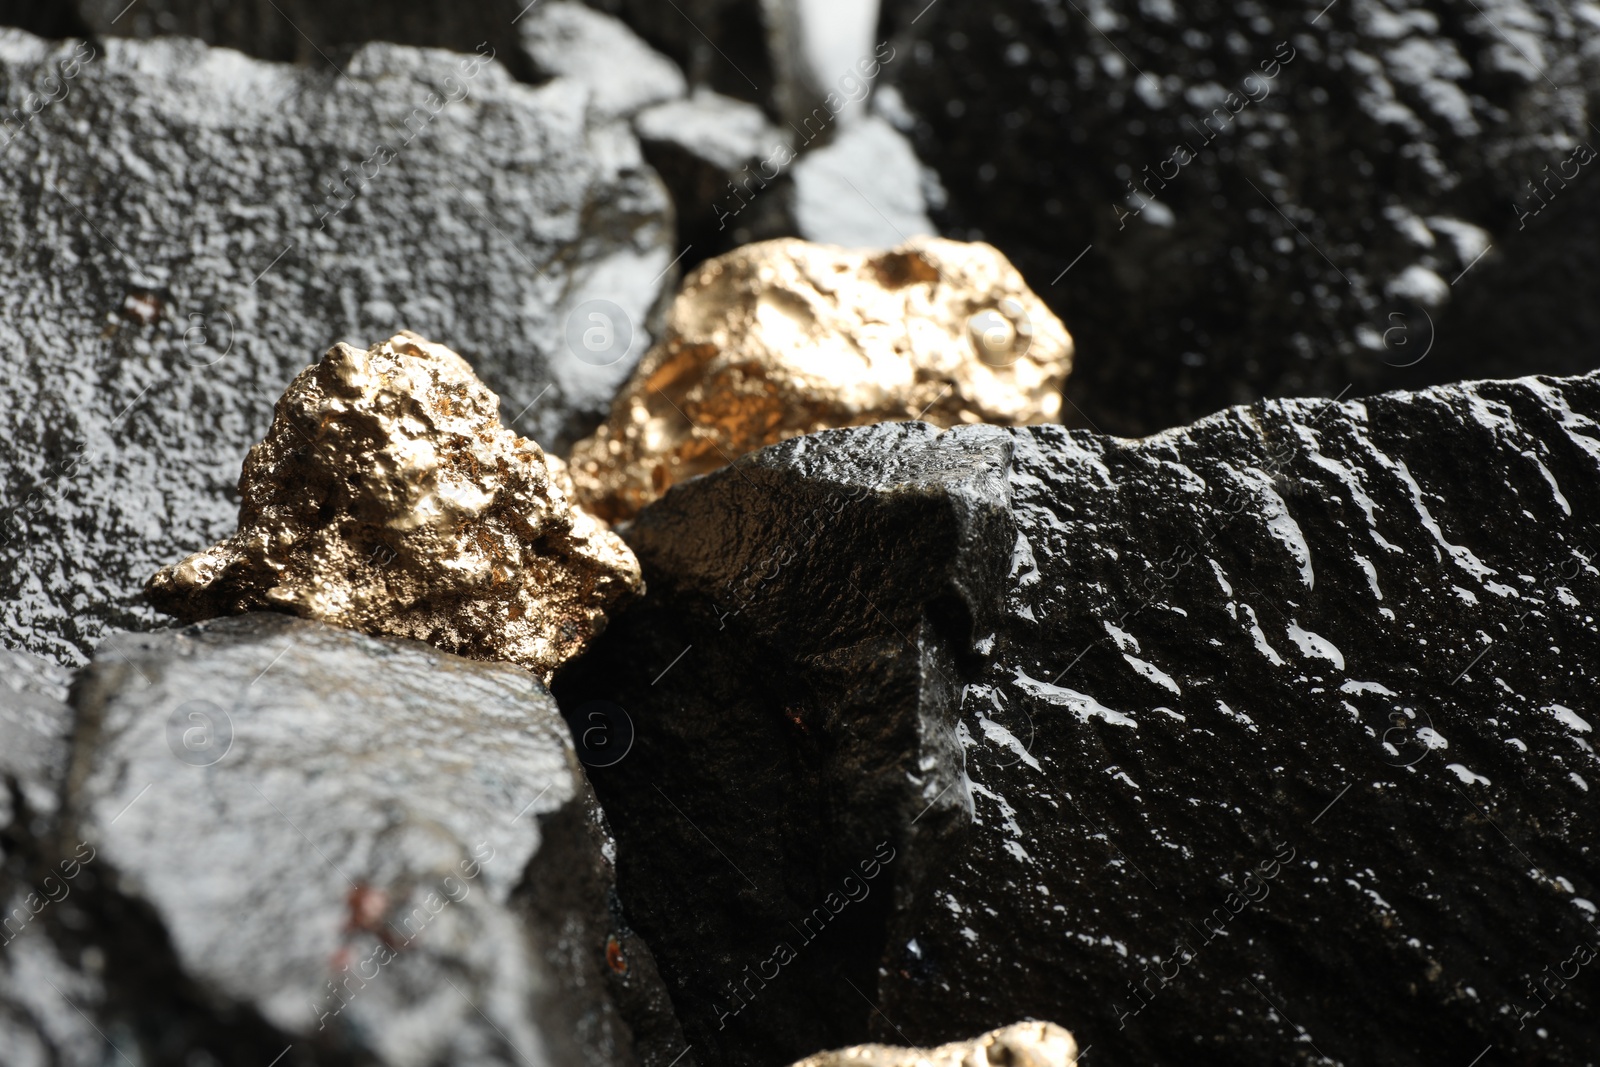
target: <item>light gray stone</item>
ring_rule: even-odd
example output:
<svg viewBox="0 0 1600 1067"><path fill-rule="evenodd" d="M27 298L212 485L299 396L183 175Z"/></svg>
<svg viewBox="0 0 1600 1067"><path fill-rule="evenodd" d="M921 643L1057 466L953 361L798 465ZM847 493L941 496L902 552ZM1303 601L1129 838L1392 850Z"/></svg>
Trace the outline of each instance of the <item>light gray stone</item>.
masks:
<svg viewBox="0 0 1600 1067"><path fill-rule="evenodd" d="M628 117L648 106L683 96L686 91L685 77L673 62L654 50L622 22L574 0L543 0L518 20L521 45L542 75L570 77L591 91L590 112L603 120Z"/></svg>
<svg viewBox="0 0 1600 1067"><path fill-rule="evenodd" d="M928 215L923 193L922 167L908 140L885 119L872 114L845 125L831 142L802 156L793 167L795 218L800 235L808 240L854 247L894 247L915 236L938 234Z"/></svg>

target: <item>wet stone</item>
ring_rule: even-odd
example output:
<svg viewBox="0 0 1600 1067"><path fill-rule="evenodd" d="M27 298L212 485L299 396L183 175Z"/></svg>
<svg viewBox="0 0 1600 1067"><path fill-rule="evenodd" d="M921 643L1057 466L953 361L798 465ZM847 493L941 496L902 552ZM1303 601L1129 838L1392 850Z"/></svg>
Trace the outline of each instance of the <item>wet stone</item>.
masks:
<svg viewBox="0 0 1600 1067"><path fill-rule="evenodd" d="M591 774L620 840L620 889L662 964L687 1034L710 1062L786 1062L804 1049L874 1041L932 1047L1025 1017L1054 1019L1109 1062L1469 1062L1487 1046L1537 1062L1578 1062L1600 1041L1591 994L1571 976L1600 950L1593 698L1600 655L1600 376L1463 384L1354 402L1278 401L1237 409L1138 442L1065 429L885 425L827 432L773 446L670 491L627 529L650 590L561 687L564 700L609 700L628 708L639 733L628 761Z"/></svg>

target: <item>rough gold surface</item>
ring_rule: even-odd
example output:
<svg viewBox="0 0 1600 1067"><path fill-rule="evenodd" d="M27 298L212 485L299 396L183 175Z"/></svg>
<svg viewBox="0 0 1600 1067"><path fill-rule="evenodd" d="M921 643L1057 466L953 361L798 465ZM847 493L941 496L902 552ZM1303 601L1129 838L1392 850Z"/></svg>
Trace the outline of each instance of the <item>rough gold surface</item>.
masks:
<svg viewBox="0 0 1600 1067"><path fill-rule="evenodd" d="M926 1050L880 1045L864 1045L818 1054L798 1062L792 1067L1075 1067L1079 1055L1075 1041L1069 1031L1049 1022L1025 1022L991 1031L974 1040L949 1044Z"/></svg>
<svg viewBox="0 0 1600 1067"><path fill-rule="evenodd" d="M573 504L563 464L499 423L499 401L459 355L405 332L364 351L341 343L296 377L278 403L267 439L252 448L242 468L239 532L219 544L160 570L146 585L153 605L186 621L272 608L370 633L416 638L464 656L511 661L547 677L603 627L606 609L642 587L638 562L623 541Z"/></svg>
<svg viewBox="0 0 1600 1067"><path fill-rule="evenodd" d="M990 245L929 238L888 251L850 250L789 239L749 245L701 265L687 280L670 311L665 336L645 356L602 426L572 452L572 474L582 503L609 521L625 520L681 480L718 468L759 447L826 428L919 418L942 428L965 423L1023 424L1056 421L1074 347L1067 331L1005 258Z"/></svg>

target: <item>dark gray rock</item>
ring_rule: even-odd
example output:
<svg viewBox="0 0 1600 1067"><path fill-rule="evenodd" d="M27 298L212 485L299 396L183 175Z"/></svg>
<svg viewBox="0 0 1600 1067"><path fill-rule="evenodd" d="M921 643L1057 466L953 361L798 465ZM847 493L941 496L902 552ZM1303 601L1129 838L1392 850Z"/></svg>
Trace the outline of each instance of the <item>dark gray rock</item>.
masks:
<svg viewBox="0 0 1600 1067"><path fill-rule="evenodd" d="M591 122L589 88L564 77L531 89L481 57L370 44L347 59L343 72L268 64L185 40L52 43L0 30L0 98L28 113L0 154L0 348L8 354L0 368L0 621L9 643L64 662L80 662L107 627L147 628L157 617L137 599L142 582L158 567L232 532L241 459L269 426L273 404L294 375L339 339L365 345L405 327L461 352L502 398L502 420L554 450L589 429L647 344L646 322L673 254L667 196L623 124ZM569 315L594 300L616 323L617 350L601 360L567 345Z"/></svg>
<svg viewBox="0 0 1600 1067"><path fill-rule="evenodd" d="M896 0L889 6L903 60L888 69L914 115L918 153L938 170L951 199L938 220L948 236L987 239L1016 263L1076 335L1080 356L1067 391L1090 423L1110 433L1146 433L1263 396L1361 393L1475 377L1585 371L1600 363L1592 336L1570 326L1587 320L1592 272L1530 271L1533 260L1582 265L1594 244L1555 217L1569 208L1593 217L1595 132L1591 126L1600 26L1586 8L1548 0L1352 0L1274 5L1238 0L1181 4L1161 0L973 5Z"/></svg>
<svg viewBox="0 0 1600 1067"><path fill-rule="evenodd" d="M515 0L412 0L374 5L351 0L51 0L0 0L0 23L54 36L86 34L139 38L188 36L263 59L318 66L335 63L350 47L376 41L470 52L485 41L503 53L514 49L517 37L514 22L526 3Z"/></svg>
<svg viewBox="0 0 1600 1067"><path fill-rule="evenodd" d="M58 949L50 934L77 906L71 899L89 851L56 861L53 836L68 759L73 712L66 702L69 674L57 665L22 653L0 650L0 1049L5 1049L5 1063L19 1067L88 1067L100 1064L113 1052L95 1026L103 996L93 953L75 965Z"/></svg>
<svg viewBox="0 0 1600 1067"><path fill-rule="evenodd" d="M84 675L62 841L92 842L96 879L82 900L90 920L80 937L103 950L110 999L150 1061L253 1063L292 1044L296 1063L665 1065L684 1049L647 949L624 926L611 889L611 844L555 704L534 677L514 667L463 660L413 642L377 639L280 615L248 615L173 631L109 637Z"/></svg>
<svg viewBox="0 0 1600 1067"><path fill-rule="evenodd" d="M52 817L58 809L58 795L65 768L73 715L67 703L71 673L56 664L24 653L0 649L0 737L5 740L0 746L0 829L30 815ZM20 799L20 809L13 803Z"/></svg>
<svg viewBox="0 0 1600 1067"><path fill-rule="evenodd" d="M782 1064L804 1050L867 1038L925 1047L1029 1016L1062 1023L1109 1063L1467 1063L1491 1046L1507 1062L1588 1063L1600 1044L1592 988L1573 975L1600 952L1600 863L1594 838L1600 768L1593 746L1600 601L1600 376L1477 383L1351 402L1269 401L1136 442L1054 427L936 431L917 423L832 431L774 446L672 490L627 531L651 590L558 688L565 705L607 699L629 710L639 738L626 762L590 772L620 841L619 888L662 965L687 1034L708 1062Z"/></svg>

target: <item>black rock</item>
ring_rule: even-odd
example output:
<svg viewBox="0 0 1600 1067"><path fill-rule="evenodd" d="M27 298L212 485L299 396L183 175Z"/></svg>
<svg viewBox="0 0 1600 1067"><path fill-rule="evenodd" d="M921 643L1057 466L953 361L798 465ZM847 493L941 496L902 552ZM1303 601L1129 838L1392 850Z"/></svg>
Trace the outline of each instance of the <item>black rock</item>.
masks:
<svg viewBox="0 0 1600 1067"><path fill-rule="evenodd" d="M1421 5L1395 0L1262 4L1247 0L1109 0L1090 5L1003 0L986 6L894 0L886 16L906 57L887 70L915 115L918 153L938 170L950 202L938 220L949 236L987 239L1013 260L1074 332L1080 356L1067 390L1088 423L1111 433L1146 433L1265 396L1366 392L1476 377L1586 371L1600 363L1593 336L1568 327L1588 317L1592 271L1530 273L1524 261L1587 262L1592 225L1576 233L1555 218L1569 207L1591 219L1597 138L1590 121L1600 23L1557 0L1447 0ZM1475 327L1497 319L1492 337Z"/></svg>
<svg viewBox="0 0 1600 1067"><path fill-rule="evenodd" d="M0 0L0 25L10 26L48 37L74 37L87 35L89 31L72 0Z"/></svg>
<svg viewBox="0 0 1600 1067"><path fill-rule="evenodd" d="M482 57L370 44L334 70L267 64L184 40L49 43L14 31L0 31L0 91L27 119L0 129L11 140L0 153L0 426L0 623L12 644L64 662L81 662L107 627L146 628L157 618L137 597L152 571L232 532L241 459L269 426L273 404L293 376L339 339L364 347L405 327L463 353L502 399L502 420L554 450L590 429L649 342L645 325L673 255L668 198L623 124L597 118L589 88L567 77L530 89ZM614 349L600 356L567 342L597 309L614 320Z"/></svg>
<svg viewBox="0 0 1600 1067"><path fill-rule="evenodd" d="M639 736L628 759L590 773L620 842L620 891L662 966L688 1037L707 1062L771 1064L864 1038L925 1047L1027 1017L1058 1021L1109 1063L1468 1063L1488 1046L1509 1063L1587 1063L1600 1043L1595 999L1575 973L1600 953L1600 871L1594 836L1600 769L1593 747L1600 591L1600 376L1476 383L1349 403L1276 400L1136 442L1054 427L937 431L918 423L833 431L776 445L672 490L628 530L650 590L558 688L565 707L604 699L628 710Z"/></svg>
<svg viewBox="0 0 1600 1067"><path fill-rule="evenodd" d="M554 703L534 677L516 668L460 659L413 642L377 639L285 616L248 615L173 631L108 637L75 691L79 717L59 850L92 849L79 904L87 919L60 940L103 952L108 1008L151 1062L253 1063L293 1045L295 1063L667 1064L684 1049L649 952L624 923L610 883L614 849Z"/></svg>
<svg viewBox="0 0 1600 1067"><path fill-rule="evenodd" d="M319 66L335 64L350 47L376 41L468 52L485 42L502 52L515 52L517 16L526 4L512 0L403 0L378 5L352 0L232 0L226 3L199 0L0 0L0 23L52 36L86 35L132 37L187 36L263 59Z"/></svg>

